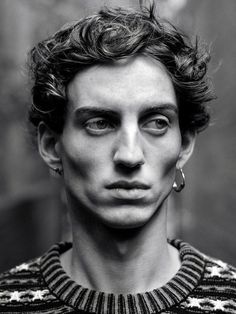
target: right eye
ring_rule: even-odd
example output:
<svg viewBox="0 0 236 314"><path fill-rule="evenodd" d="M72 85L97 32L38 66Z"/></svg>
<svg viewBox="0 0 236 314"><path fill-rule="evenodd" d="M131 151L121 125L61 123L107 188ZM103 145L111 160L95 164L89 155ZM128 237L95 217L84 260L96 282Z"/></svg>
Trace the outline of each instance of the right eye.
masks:
<svg viewBox="0 0 236 314"><path fill-rule="evenodd" d="M90 132L94 134L101 134L106 133L114 129L115 128L113 124L111 122L104 118L92 118L85 122L85 129Z"/></svg>

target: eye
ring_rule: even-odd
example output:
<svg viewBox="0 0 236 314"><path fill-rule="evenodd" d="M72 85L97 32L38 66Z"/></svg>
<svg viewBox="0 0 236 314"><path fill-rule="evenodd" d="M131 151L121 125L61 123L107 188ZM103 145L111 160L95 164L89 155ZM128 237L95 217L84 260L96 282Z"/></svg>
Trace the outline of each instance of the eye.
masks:
<svg viewBox="0 0 236 314"><path fill-rule="evenodd" d="M85 122L85 126L86 130L90 132L91 133L95 133L93 134L100 133L104 133L114 129L114 127L113 123L104 118L92 118Z"/></svg>
<svg viewBox="0 0 236 314"><path fill-rule="evenodd" d="M157 117L159 118L154 118L148 121L143 124L143 127L145 130L154 134L162 134L166 132L169 126L169 120L165 117Z"/></svg>

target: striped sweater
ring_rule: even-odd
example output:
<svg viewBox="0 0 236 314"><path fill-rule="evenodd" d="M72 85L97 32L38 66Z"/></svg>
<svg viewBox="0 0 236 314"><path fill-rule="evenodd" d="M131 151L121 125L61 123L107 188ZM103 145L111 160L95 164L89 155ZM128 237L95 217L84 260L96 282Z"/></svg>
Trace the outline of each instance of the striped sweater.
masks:
<svg viewBox="0 0 236 314"><path fill-rule="evenodd" d="M181 267L174 277L165 285L152 291L137 294L117 295L95 291L82 287L67 276L60 263L59 255L71 248L71 243L62 243L54 245L44 256L18 266L0 275L0 313L20 313L37 314L41 313L48 314L82 313L113 314L139 314L164 313L168 314L187 313L236 313L236 269L221 261L210 258L202 254L189 245L179 240L175 240L170 243L179 250L181 259Z"/></svg>

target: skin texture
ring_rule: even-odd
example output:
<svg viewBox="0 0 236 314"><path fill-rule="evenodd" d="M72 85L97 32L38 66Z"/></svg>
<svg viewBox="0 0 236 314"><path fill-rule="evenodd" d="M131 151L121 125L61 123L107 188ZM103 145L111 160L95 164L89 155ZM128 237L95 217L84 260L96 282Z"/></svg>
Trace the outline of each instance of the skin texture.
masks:
<svg viewBox="0 0 236 314"><path fill-rule="evenodd" d="M179 128L177 113L172 110L156 113L146 117L140 113L145 109L155 106L170 104L177 110L176 96L171 82L165 70L158 65L144 58L132 60L129 64L121 63L117 66L93 67L77 75L68 88L70 103L70 108L61 141L60 149L68 194L75 206L81 207L95 215L106 224L119 228L126 228L139 226L148 221L169 193L175 178L175 169L181 153L181 136ZM147 190L140 190L129 200L115 195L116 191L106 189L106 185L119 180L125 180L130 181L137 180L151 187ZM88 118L86 114L76 114L76 109L93 107L113 110L117 115L115 121L106 123L113 118L94 115ZM159 128L155 125L155 119L160 119Z"/></svg>
<svg viewBox="0 0 236 314"><path fill-rule="evenodd" d="M166 218L167 198L171 192L177 168L182 168L190 156L194 145L194 137L191 133L181 137L178 116L178 105L173 85L163 65L152 59L142 56L120 61L114 64L93 66L77 74L67 88L69 103L65 126L62 135L58 136L51 131L42 123L39 128L39 149L42 157L51 168L63 167L65 186L72 223L73 243L73 251L62 257L62 262L69 275L79 279L79 283L94 289L113 292L140 292L152 289L165 283L172 277L179 267L178 253L166 243ZM112 188L108 186L120 180L143 183L146 187L124 188Z"/></svg>

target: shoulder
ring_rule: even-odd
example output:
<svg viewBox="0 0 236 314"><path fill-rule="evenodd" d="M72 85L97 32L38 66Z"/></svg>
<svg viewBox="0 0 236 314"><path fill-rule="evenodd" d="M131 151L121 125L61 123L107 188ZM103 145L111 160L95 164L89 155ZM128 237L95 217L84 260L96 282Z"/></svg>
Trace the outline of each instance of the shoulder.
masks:
<svg viewBox="0 0 236 314"><path fill-rule="evenodd" d="M205 261L205 266L204 279L207 280L218 280L227 282L228 284L232 283L235 290L236 290L236 268L233 266L219 259L214 258L204 255Z"/></svg>
<svg viewBox="0 0 236 314"><path fill-rule="evenodd" d="M193 249L200 255L201 255L204 262L204 267L200 278L194 290L190 292L190 293L186 299L182 304L183 308L193 311L203 311L200 313L215 313L216 311L220 311L220 313L235 313L236 309L236 268L233 266L219 259L213 258L198 251L199 250Z"/></svg>
<svg viewBox="0 0 236 314"><path fill-rule="evenodd" d="M236 301L236 267L231 265L228 263L219 259L212 257L201 252L194 248L192 249L201 256L204 263L204 268L199 282L199 286L201 286L204 291L208 290L209 291L218 291L218 292L226 295L229 292L233 292L233 294L230 294L229 297L234 297Z"/></svg>
<svg viewBox="0 0 236 314"><path fill-rule="evenodd" d="M67 306L59 299L55 295L51 290L46 283L43 268L43 260L48 270L55 269L57 263L59 263L59 257L65 246L66 249L68 245L57 244L54 245L42 256L21 264L5 272L0 275L0 313L70 313L74 313L70 306ZM50 257L53 250L54 254L50 260ZM53 275L51 270L50 275Z"/></svg>
<svg viewBox="0 0 236 314"><path fill-rule="evenodd" d="M58 305L58 302L55 297L50 291L46 285L43 278L40 265L41 261L41 257L21 264L5 272L0 275L0 313L30 313L41 313L42 309L46 310L54 308L55 304ZM54 313L52 310L50 313Z"/></svg>
<svg viewBox="0 0 236 314"><path fill-rule="evenodd" d="M22 284L22 285L26 284L26 285L30 282L37 280L38 277L40 272L40 268L39 266L40 262L40 258L37 258L30 261L21 264L11 269L0 274L0 288L1 290L3 286L5 287L9 287Z"/></svg>
<svg viewBox="0 0 236 314"><path fill-rule="evenodd" d="M190 256L198 256L199 258L203 263L203 271L201 276L201 280L216 280L218 279L222 281L226 281L228 283L232 281L233 285L234 283L234 287L236 290L236 267L229 264L219 259L215 258L203 253L191 245L181 240L175 240L175 246L179 247L180 255L183 253L187 255L187 259L189 258L188 253L191 252Z"/></svg>
<svg viewBox="0 0 236 314"><path fill-rule="evenodd" d="M0 309L3 305L5 307L9 304L24 304L32 301L37 299L41 299L49 292L44 287L40 274L40 268L39 266L40 258L35 259L17 266L5 272L0 275Z"/></svg>

